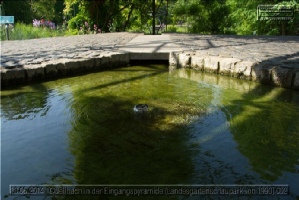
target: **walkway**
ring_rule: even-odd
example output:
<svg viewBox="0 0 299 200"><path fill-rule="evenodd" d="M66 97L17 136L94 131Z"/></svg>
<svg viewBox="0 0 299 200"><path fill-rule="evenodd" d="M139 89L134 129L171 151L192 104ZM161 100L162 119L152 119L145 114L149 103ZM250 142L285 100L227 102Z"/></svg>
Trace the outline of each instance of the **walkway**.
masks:
<svg viewBox="0 0 299 200"><path fill-rule="evenodd" d="M222 73L239 77L243 75L258 81L266 79L266 83L276 81L275 85L291 88L295 87L299 89L299 36L289 37L247 36L233 36L184 34L143 35L142 34L122 32L124 33L111 33L50 38L35 39L18 41L1 41L1 82L2 86L27 82L32 80L64 75L70 72L73 73L106 67L117 66L120 64L129 64L130 60L139 59L162 59L166 60L170 59L170 64L177 66L198 68L204 70L211 68L211 72ZM174 57L169 56L169 52L173 52Z"/></svg>
<svg viewBox="0 0 299 200"><path fill-rule="evenodd" d="M75 61L76 59L85 58L95 57L106 54L110 52L114 52L118 51L118 48L132 40L135 37L139 34L131 33L124 33L113 33L90 35L84 35L60 37L35 39L25 40L5 41L1 41L1 68L9 68L20 67L26 65L47 63L48 62L54 62L61 59L71 59Z"/></svg>
<svg viewBox="0 0 299 200"><path fill-rule="evenodd" d="M170 35L139 35L133 39L122 47L119 49L122 51L133 53L165 53L176 52L180 52L184 50L188 50L188 48L181 46L177 44L172 41Z"/></svg>
<svg viewBox="0 0 299 200"><path fill-rule="evenodd" d="M229 58L235 58L255 62L265 62L266 60L275 62L279 61L286 64L290 66L299 68L299 36L246 36L224 35L208 35L186 34L170 34L171 39L173 43L178 43L196 53L202 55L217 56Z"/></svg>

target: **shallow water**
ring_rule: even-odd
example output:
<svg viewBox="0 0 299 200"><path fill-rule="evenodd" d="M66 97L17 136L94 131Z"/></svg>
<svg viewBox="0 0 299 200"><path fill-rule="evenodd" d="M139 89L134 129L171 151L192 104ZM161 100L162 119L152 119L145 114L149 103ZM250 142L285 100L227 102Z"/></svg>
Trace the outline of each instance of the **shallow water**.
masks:
<svg viewBox="0 0 299 200"><path fill-rule="evenodd" d="M1 92L1 125L2 177L1 196L9 194L9 184L290 184L290 195L284 198L295 199L299 197L299 92L279 88L275 88L237 79L183 69L169 72L166 66L150 65L123 68L25 86L16 87ZM144 113L133 113L133 106L142 103L149 104L149 111ZM13 195L6 198L13 199Z"/></svg>

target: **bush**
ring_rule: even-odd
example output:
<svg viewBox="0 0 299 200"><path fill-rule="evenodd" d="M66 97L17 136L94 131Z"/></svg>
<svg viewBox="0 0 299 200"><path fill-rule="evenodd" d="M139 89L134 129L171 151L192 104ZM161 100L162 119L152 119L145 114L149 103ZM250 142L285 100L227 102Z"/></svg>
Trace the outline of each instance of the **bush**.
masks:
<svg viewBox="0 0 299 200"><path fill-rule="evenodd" d="M167 32L175 32L173 33L177 32L177 27L173 26L168 26L167 28Z"/></svg>
<svg viewBox="0 0 299 200"><path fill-rule="evenodd" d="M13 26L14 25L10 25L9 30L9 34L10 40L17 40L30 39L39 38L50 37L61 36L65 35L65 31L55 30L49 29L51 28L33 27L32 25L28 25L21 23L17 23ZM6 40L5 27L5 25L1 25L1 40Z"/></svg>
<svg viewBox="0 0 299 200"><path fill-rule="evenodd" d="M75 29L79 30L80 28L80 27L84 26L84 23L87 22L85 21L90 22L90 19L87 17L81 14L79 14L77 15L68 21L68 27L71 29Z"/></svg>
<svg viewBox="0 0 299 200"><path fill-rule="evenodd" d="M280 32L278 28L274 28L270 30L266 35L280 35Z"/></svg>

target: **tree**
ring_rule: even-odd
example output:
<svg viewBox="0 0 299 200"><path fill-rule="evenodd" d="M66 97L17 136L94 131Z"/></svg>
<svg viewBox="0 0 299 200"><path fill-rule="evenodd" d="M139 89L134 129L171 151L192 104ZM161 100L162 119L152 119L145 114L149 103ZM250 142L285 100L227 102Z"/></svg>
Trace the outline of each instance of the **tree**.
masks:
<svg viewBox="0 0 299 200"><path fill-rule="evenodd" d="M4 0L2 4L2 11L4 11L4 15L9 16L14 16L14 18L15 22L32 23L32 14L30 5L28 0L20 1L16 0L10 1L7 0L7 1Z"/></svg>
<svg viewBox="0 0 299 200"><path fill-rule="evenodd" d="M16 0L9 0L5 1L4 1L2 5L7 16L14 16L15 22L21 22L29 24L30 23L31 24L33 19L37 18L38 19L45 18L43 19L52 20L54 19L56 14L55 9L56 0L22 0L24 1Z"/></svg>
<svg viewBox="0 0 299 200"><path fill-rule="evenodd" d="M174 19L186 22L190 26L189 31L194 33L223 34L228 34L251 35L255 32L261 35L292 35L296 34L299 22L299 16L298 11L299 0L246 0L223 0L219 1L215 0L177 0L172 10L174 15ZM273 5L274 7L287 6L292 7L296 12L293 20L261 21L257 21L257 9L258 5Z"/></svg>
<svg viewBox="0 0 299 200"><path fill-rule="evenodd" d="M64 8L64 1L62 0L57 0L55 5L54 8L55 12L55 16L54 20L57 24L59 23L61 24L64 20L63 10Z"/></svg>
<svg viewBox="0 0 299 200"><path fill-rule="evenodd" d="M228 8L224 0L219 1L215 0L192 0L188 1L184 0L178 0L175 4L174 9L173 7L173 12L177 19L186 19L191 26L189 30L190 32L199 33L209 33L216 34L225 32L223 31L226 21L226 17L224 17L228 15Z"/></svg>
<svg viewBox="0 0 299 200"><path fill-rule="evenodd" d="M34 18L52 20L55 18L55 8L56 0L30 0L29 3L30 1L31 8L33 15Z"/></svg>
<svg viewBox="0 0 299 200"><path fill-rule="evenodd" d="M95 23L104 31L109 32L110 30L111 25L113 22L114 17L116 17L117 13L116 9L119 8L119 0L108 1L102 0L94 0L90 1L84 0L65 0L65 7L64 11L65 15L67 15L74 19L76 19L77 14L78 15L83 16L80 18L88 19L90 23ZM77 13L73 12L76 7L78 8L78 12Z"/></svg>
<svg viewBox="0 0 299 200"><path fill-rule="evenodd" d="M85 0L65 0L65 5L64 14L69 16L71 18L75 18L77 14L89 19L90 23L96 23L102 30L106 32L115 31L122 31L126 30L132 26L132 25L136 25L135 20L140 21L136 23L138 24L143 23L144 19L148 19L149 1L131 0L93 0L89 1ZM78 8L76 13L73 12L76 7Z"/></svg>
<svg viewBox="0 0 299 200"><path fill-rule="evenodd" d="M284 0L253 0L249 1L245 0L227 0L227 4L230 9L229 20L231 21L231 25L228 29L233 33L243 35L247 35L252 34L254 30L260 35L286 35L286 34L290 35L296 33L296 24L298 24L298 11L295 15L294 20L285 21L281 20L274 21L265 20L267 21L258 21L256 14L257 10L257 6L265 4L269 5L278 6L284 5L285 6L290 6L297 10L298 8L298 0L282 1Z"/></svg>

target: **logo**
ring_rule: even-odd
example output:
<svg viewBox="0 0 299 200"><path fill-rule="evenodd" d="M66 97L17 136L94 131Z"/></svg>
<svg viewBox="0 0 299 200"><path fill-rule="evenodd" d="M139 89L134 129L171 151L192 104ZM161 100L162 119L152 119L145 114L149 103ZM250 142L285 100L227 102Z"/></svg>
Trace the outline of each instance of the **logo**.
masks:
<svg viewBox="0 0 299 200"><path fill-rule="evenodd" d="M258 5L257 8L257 20L261 21L270 20L275 20L284 21L293 20L295 16L295 13L296 9L294 5Z"/></svg>

